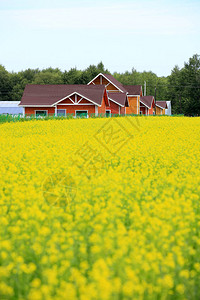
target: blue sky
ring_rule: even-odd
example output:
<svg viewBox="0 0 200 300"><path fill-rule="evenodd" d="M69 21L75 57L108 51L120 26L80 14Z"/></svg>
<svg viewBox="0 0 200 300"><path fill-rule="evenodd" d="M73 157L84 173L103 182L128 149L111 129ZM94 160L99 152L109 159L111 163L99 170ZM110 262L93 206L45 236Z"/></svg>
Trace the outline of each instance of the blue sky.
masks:
<svg viewBox="0 0 200 300"><path fill-rule="evenodd" d="M84 69L91 64L96 64L102 61L111 72L121 72L130 71L133 67L138 71L150 70L160 76L168 76L175 65L183 68L184 61L188 61L189 57L196 53L200 54L200 0L172 0L165 1L159 0L142 0L138 1L132 0L103 0L99 1L93 0L75 0L71 1L65 0L0 0L0 36L1 40L0 53L0 64L4 65L8 71L18 71L30 68L38 68L57 67L63 70L68 70L73 67Z"/></svg>

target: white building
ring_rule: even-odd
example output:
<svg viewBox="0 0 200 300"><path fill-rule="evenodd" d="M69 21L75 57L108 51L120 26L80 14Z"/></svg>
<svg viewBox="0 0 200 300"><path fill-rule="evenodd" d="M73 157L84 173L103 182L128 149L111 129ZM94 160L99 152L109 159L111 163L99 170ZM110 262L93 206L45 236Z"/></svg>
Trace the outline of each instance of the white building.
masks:
<svg viewBox="0 0 200 300"><path fill-rule="evenodd" d="M168 109L165 109L165 115L171 115L171 101L167 101L166 100Z"/></svg>
<svg viewBox="0 0 200 300"><path fill-rule="evenodd" d="M0 114L18 115L21 114L23 115L23 108L18 106L18 104L21 102L19 101L0 101Z"/></svg>

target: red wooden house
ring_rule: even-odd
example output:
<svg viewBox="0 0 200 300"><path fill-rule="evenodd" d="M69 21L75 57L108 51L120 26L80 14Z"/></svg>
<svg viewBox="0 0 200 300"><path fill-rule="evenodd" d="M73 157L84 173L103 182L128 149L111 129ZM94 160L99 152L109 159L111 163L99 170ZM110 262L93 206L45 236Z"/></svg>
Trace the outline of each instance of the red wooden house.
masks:
<svg viewBox="0 0 200 300"><path fill-rule="evenodd" d="M107 93L106 89L104 85L91 86L85 85L27 85L24 91L23 96L19 105L23 107L25 115L44 116L51 115L61 115L65 116L71 114L74 116L81 116L83 115L87 117L93 114L97 116L99 114L106 114L106 107L109 107L109 102Z"/></svg>
<svg viewBox="0 0 200 300"><path fill-rule="evenodd" d="M152 115L154 114L155 102L154 97L152 96L144 96L140 98L140 114L147 115Z"/></svg>
<svg viewBox="0 0 200 300"><path fill-rule="evenodd" d="M19 106L23 106L25 115L44 116L51 115L61 115L65 116L71 114L74 116L85 116L87 117L93 114L97 116L100 114L107 115L115 114L119 115L136 114L153 115L155 112L155 101L153 96L142 96L142 85L123 85L115 79L112 75L100 73L86 85L27 85L24 91L22 99ZM160 114L165 112L166 103L156 101L156 113Z"/></svg>
<svg viewBox="0 0 200 300"><path fill-rule="evenodd" d="M108 93L109 103L109 104L106 108L106 113L107 115L114 114L125 115L126 111L124 110L129 106L128 101L127 95L127 91L122 84L115 79L112 75L99 73L97 76L88 83L89 86L93 85L95 86L104 84Z"/></svg>

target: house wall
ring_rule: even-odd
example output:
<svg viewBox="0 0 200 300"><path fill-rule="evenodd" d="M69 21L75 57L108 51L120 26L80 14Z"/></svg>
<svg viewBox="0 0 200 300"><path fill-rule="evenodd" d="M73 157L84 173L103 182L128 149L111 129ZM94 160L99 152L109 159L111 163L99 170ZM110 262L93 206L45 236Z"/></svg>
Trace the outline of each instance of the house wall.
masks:
<svg viewBox="0 0 200 300"><path fill-rule="evenodd" d="M120 115L125 115L126 113L126 107L120 107Z"/></svg>
<svg viewBox="0 0 200 300"><path fill-rule="evenodd" d="M165 109L165 115L171 115L171 101L166 101L167 103L167 107L169 108Z"/></svg>
<svg viewBox="0 0 200 300"><path fill-rule="evenodd" d="M161 108L156 106L156 115L162 115L163 113L162 114L163 109L161 109Z"/></svg>
<svg viewBox="0 0 200 300"><path fill-rule="evenodd" d="M53 107L25 107L25 115L29 116L34 115L35 117L35 111L38 110L46 110L48 111L48 115L54 115L55 113L55 108Z"/></svg>
<svg viewBox="0 0 200 300"><path fill-rule="evenodd" d="M138 113L137 110L137 104L138 106L138 110L139 112L139 103L138 103L139 101L137 96L128 96L129 107L126 107L126 114L136 114Z"/></svg>
<svg viewBox="0 0 200 300"><path fill-rule="evenodd" d="M106 112L106 107L105 98L105 94L102 101L102 105L99 107L98 108L98 114L105 114Z"/></svg>
<svg viewBox="0 0 200 300"><path fill-rule="evenodd" d="M114 102L110 100L110 106L107 106L106 108L107 110L111 110L111 114L120 114L120 109L119 111L120 106Z"/></svg>
<svg viewBox="0 0 200 300"><path fill-rule="evenodd" d="M140 113L141 111L143 115L149 114L148 113L148 108L147 108L144 106L140 106Z"/></svg>
<svg viewBox="0 0 200 300"><path fill-rule="evenodd" d="M149 110L149 115L153 115L153 110L154 112L153 104Z"/></svg>
<svg viewBox="0 0 200 300"><path fill-rule="evenodd" d="M73 105L57 105L57 109L66 109L66 114L73 114L75 117L75 111L78 110L85 110L83 111L87 110L89 115L91 114L95 114L95 105L77 105L71 104Z"/></svg>

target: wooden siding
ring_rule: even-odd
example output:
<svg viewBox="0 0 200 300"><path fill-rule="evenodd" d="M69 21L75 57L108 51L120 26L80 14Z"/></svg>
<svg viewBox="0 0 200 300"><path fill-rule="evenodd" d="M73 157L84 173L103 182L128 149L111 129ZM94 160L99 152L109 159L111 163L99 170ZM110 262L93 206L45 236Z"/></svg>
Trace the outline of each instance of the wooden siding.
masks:
<svg viewBox="0 0 200 300"><path fill-rule="evenodd" d="M55 113L55 108L53 107L25 107L25 115L29 116L34 115L35 117L35 111L38 110L44 110L48 112L48 115L54 115Z"/></svg>
<svg viewBox="0 0 200 300"><path fill-rule="evenodd" d="M71 104L73 105L58 105L57 109L66 109L66 114L73 114L71 115L75 116L75 111L78 110L85 111L87 110L89 115L91 114L95 114L95 105L75 105Z"/></svg>
<svg viewBox="0 0 200 300"><path fill-rule="evenodd" d="M114 102L110 100L110 106L107 106L106 108L107 110L111 110L111 114L120 114L120 110L121 108L119 105Z"/></svg>
<svg viewBox="0 0 200 300"><path fill-rule="evenodd" d="M125 115L126 113L126 107L120 107L120 115Z"/></svg>
<svg viewBox="0 0 200 300"><path fill-rule="evenodd" d="M153 114L154 109L152 105L151 108L149 110L149 115L153 115Z"/></svg>
<svg viewBox="0 0 200 300"><path fill-rule="evenodd" d="M161 109L161 108L156 106L156 115L162 115L163 113L163 109Z"/></svg>
<svg viewBox="0 0 200 300"><path fill-rule="evenodd" d="M143 115L147 115L148 113L148 108L147 108L144 106L140 106L140 111Z"/></svg>
<svg viewBox="0 0 200 300"><path fill-rule="evenodd" d="M132 114L136 114L139 112L139 101L137 96L128 96L129 107L126 107L126 113L127 115ZM137 106L138 108L138 112L137 111Z"/></svg>
<svg viewBox="0 0 200 300"><path fill-rule="evenodd" d="M102 101L102 105L99 107L98 108L98 114L105 114L106 112L106 107L105 96L104 96Z"/></svg>
<svg viewBox="0 0 200 300"><path fill-rule="evenodd" d="M83 98L80 103L78 104L74 104L69 100L71 99L66 99L62 101L57 105L57 109L66 109L66 114L71 114L74 116L75 116L76 110L81 110L88 111L88 115L95 114L95 105L91 102L86 99ZM75 95L71 96L73 97L69 97L75 102L75 99L77 99L77 103L81 98L78 94L75 98ZM64 105L66 104L72 104L70 105ZM85 105L82 105L83 104Z"/></svg>

